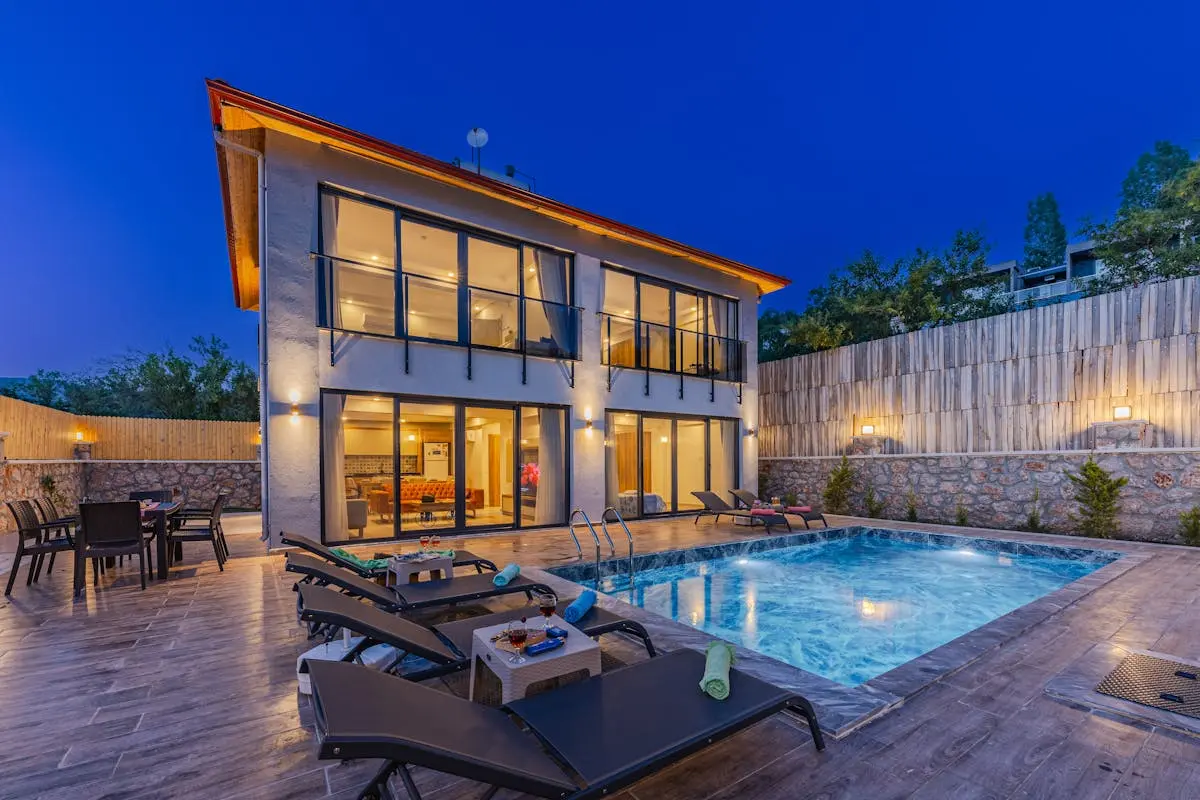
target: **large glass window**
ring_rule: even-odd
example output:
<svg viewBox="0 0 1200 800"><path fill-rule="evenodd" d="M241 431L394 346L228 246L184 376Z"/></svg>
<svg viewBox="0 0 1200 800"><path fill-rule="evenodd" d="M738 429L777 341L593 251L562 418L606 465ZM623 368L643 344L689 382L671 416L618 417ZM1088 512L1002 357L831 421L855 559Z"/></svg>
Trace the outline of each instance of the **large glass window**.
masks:
<svg viewBox="0 0 1200 800"><path fill-rule="evenodd" d="M343 330L391 336L401 336L523 352L538 356L573 359L579 356L579 309L572 307L572 261L569 255L531 244L474 234L454 226L430 222L402 210L344 196L326 189L321 196L320 278L321 290L321 325Z"/></svg>
<svg viewBox="0 0 1200 800"><path fill-rule="evenodd" d="M744 380L743 360L744 343L738 340L737 301L658 281L606 267L604 271L604 293L602 317L602 364L678 372L735 381Z"/></svg>
<svg viewBox="0 0 1200 800"><path fill-rule="evenodd" d="M606 503L615 507L626 517L699 510L703 505L693 492L709 490L732 504L730 490L738 487L739 441L737 420L696 417L644 415L627 412L607 412L606 417Z"/></svg>
<svg viewBox="0 0 1200 800"><path fill-rule="evenodd" d="M325 267L333 290L331 296L337 299L325 312L331 315L333 326L345 330L392 335L395 331L395 270L394 221L391 212L373 205L336 196L324 195L322 199L322 246L325 253L333 257Z"/></svg>
<svg viewBox="0 0 1200 800"><path fill-rule="evenodd" d="M514 528L565 523L568 500L568 470L567 411L561 407L468 405L465 401L435 401L328 391L322 395L321 432L324 538L330 542L419 536L428 531L451 531L485 527Z"/></svg>
<svg viewBox="0 0 1200 800"><path fill-rule="evenodd" d="M391 398L328 393L322 400L321 431L323 467L325 536L328 540L385 539L395 536L395 509L393 491L396 472L394 406Z"/></svg>
<svg viewBox="0 0 1200 800"><path fill-rule="evenodd" d="M566 411L560 408L526 406L521 408L521 427L520 456L518 460L519 484L513 508L519 502L523 521L537 525L566 524L568 490L567 483L566 440L567 436Z"/></svg>

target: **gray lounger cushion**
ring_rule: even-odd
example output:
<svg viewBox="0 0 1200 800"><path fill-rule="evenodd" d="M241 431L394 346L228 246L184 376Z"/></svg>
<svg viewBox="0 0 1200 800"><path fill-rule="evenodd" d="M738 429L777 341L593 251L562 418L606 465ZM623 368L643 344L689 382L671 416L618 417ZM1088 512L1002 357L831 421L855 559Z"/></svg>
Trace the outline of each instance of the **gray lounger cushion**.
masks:
<svg viewBox="0 0 1200 800"><path fill-rule="evenodd" d="M578 789L530 735L521 731L504 712L358 665L335 662L311 662L310 666L320 759L382 758L418 765L479 781L545 797L557 797Z"/></svg>
<svg viewBox="0 0 1200 800"><path fill-rule="evenodd" d="M416 655L438 664L449 664L462 661L464 656L451 650L438 636L428 629L328 588L303 584L299 589L303 603L302 620L314 620L346 628L352 632Z"/></svg>

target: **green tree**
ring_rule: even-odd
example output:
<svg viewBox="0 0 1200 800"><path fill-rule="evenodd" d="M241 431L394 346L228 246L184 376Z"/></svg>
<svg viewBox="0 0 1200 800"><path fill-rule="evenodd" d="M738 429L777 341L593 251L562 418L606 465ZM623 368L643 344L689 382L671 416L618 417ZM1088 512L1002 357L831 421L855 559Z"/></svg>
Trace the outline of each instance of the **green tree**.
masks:
<svg viewBox="0 0 1200 800"><path fill-rule="evenodd" d="M1042 269L1055 266L1062 263L1067 245L1067 233L1061 219L1057 202L1052 192L1048 192L1037 197L1028 203L1027 214L1027 221L1024 233L1024 267L1028 270Z"/></svg>
<svg viewBox="0 0 1200 800"><path fill-rule="evenodd" d="M1078 514L1070 515L1072 520L1077 523L1082 534L1089 537L1110 538L1120 532L1120 527L1117 518L1121 490L1129 481L1124 477L1115 479L1089 456L1078 473L1067 473L1067 477L1075 486L1074 498L1078 504Z"/></svg>
<svg viewBox="0 0 1200 800"><path fill-rule="evenodd" d="M849 508L850 495L856 473L844 454L840 463L831 470L826 486L822 494L824 505L824 510L833 514L844 514L848 512Z"/></svg>
<svg viewBox="0 0 1200 800"><path fill-rule="evenodd" d="M763 362L776 360L800 354L799 346L792 339L793 333L799 320L799 315L796 311L768 309L760 315L758 321L758 361Z"/></svg>
<svg viewBox="0 0 1200 800"><path fill-rule="evenodd" d="M1192 165L1191 157L1186 149L1168 141L1156 141L1152 150L1140 155L1122 183L1120 213L1127 213L1138 209L1145 210L1158 206L1165 189L1184 174Z"/></svg>
<svg viewBox="0 0 1200 800"><path fill-rule="evenodd" d="M1096 294L1151 282L1189 276L1200 272L1200 160L1161 188L1152 206L1122 208L1111 221L1086 227L1084 233L1096 241L1096 256L1105 263L1105 272L1089 285L1089 293Z"/></svg>
<svg viewBox="0 0 1200 800"><path fill-rule="evenodd" d="M226 344L216 337L197 337L189 346L187 355L168 349L164 353L133 354L115 362L104 371L93 374L65 375L60 373L40 371L16 387L10 387L7 393L27 401L85 415L252 421L258 419L258 392L256 375L246 363L229 358Z"/></svg>

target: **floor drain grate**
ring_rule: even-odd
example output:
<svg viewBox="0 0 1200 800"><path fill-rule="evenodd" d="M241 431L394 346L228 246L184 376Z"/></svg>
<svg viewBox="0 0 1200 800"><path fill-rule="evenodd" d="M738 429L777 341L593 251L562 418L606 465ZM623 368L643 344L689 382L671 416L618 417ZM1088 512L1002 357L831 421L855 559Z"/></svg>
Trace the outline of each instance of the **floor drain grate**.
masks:
<svg viewBox="0 0 1200 800"><path fill-rule="evenodd" d="M1096 688L1097 692L1128 701L1200 719L1200 667L1141 654L1127 656Z"/></svg>

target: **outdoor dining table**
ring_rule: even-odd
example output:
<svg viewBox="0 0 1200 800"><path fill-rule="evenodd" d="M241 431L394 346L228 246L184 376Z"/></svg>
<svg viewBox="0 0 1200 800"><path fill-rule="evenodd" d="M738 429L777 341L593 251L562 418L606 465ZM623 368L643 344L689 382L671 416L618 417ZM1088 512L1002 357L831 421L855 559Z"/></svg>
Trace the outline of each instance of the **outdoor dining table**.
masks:
<svg viewBox="0 0 1200 800"><path fill-rule="evenodd" d="M153 522L156 542L156 561L157 577L165 580L169 575L169 562L174 555L168 541L169 520L182 509L182 502L157 502L142 506L141 513L143 522Z"/></svg>

